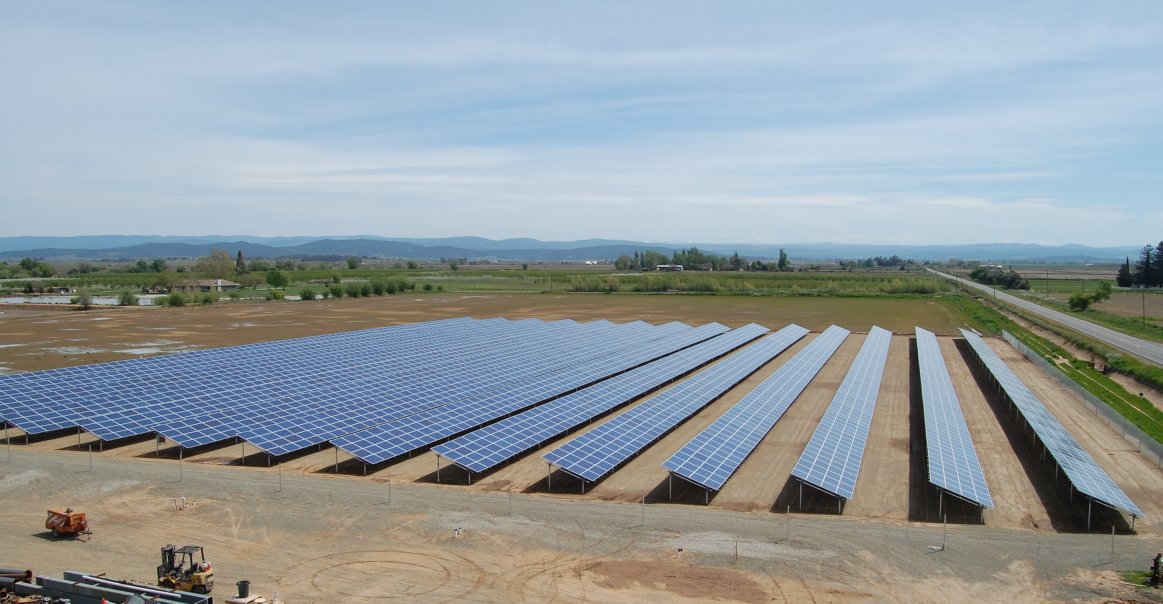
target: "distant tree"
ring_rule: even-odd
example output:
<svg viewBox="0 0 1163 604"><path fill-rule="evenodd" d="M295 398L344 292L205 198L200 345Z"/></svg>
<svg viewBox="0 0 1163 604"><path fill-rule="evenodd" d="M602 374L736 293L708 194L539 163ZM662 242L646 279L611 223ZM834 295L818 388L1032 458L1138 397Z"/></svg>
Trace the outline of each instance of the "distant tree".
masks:
<svg viewBox="0 0 1163 604"><path fill-rule="evenodd" d="M315 301L315 292L309 288L305 288L300 291L300 296L301 300L306 301Z"/></svg>
<svg viewBox="0 0 1163 604"><path fill-rule="evenodd" d="M354 257L347 257L346 260L347 268L350 270L354 270L358 268L360 263L359 259Z"/></svg>
<svg viewBox="0 0 1163 604"><path fill-rule="evenodd" d="M240 248L236 253L235 268L235 274L239 276L247 273L248 271L246 263L244 259L243 253Z"/></svg>
<svg viewBox="0 0 1163 604"><path fill-rule="evenodd" d="M70 300L71 304L80 305L84 311L91 309L94 303L92 294L87 288L81 288L77 291L77 295Z"/></svg>
<svg viewBox="0 0 1163 604"><path fill-rule="evenodd" d="M1152 275L1153 279L1152 284L1158 287L1163 287L1163 241L1160 241L1153 253L1153 271Z"/></svg>
<svg viewBox="0 0 1163 604"><path fill-rule="evenodd" d="M330 298L330 289L326 287L324 287L321 291L320 295L324 301Z"/></svg>
<svg viewBox="0 0 1163 604"><path fill-rule="evenodd" d="M297 267L295 261L291 259L281 259L277 260L275 265L277 269L287 271L293 271L297 270Z"/></svg>
<svg viewBox="0 0 1163 604"><path fill-rule="evenodd" d="M1119 287L1130 287L1134 282L1134 277L1132 273L1129 258L1127 256L1125 263L1119 267L1116 277L1116 282Z"/></svg>
<svg viewBox="0 0 1163 604"><path fill-rule="evenodd" d="M1156 260L1154 250L1149 244L1141 250L1139 259L1135 266L1133 273L1134 280L1134 284L1141 287L1149 287L1154 284L1155 280L1153 274L1156 269L1155 264Z"/></svg>
<svg viewBox="0 0 1163 604"><path fill-rule="evenodd" d="M633 257L624 254L615 259L614 264L616 270L623 271L629 270L632 268L638 268L637 263L637 252L635 252L635 256Z"/></svg>
<svg viewBox="0 0 1163 604"><path fill-rule="evenodd" d="M332 285L328 288L330 295L336 298L342 298L344 293L343 289L340 285L336 284Z"/></svg>
<svg viewBox="0 0 1163 604"><path fill-rule="evenodd" d="M458 271L459 269L459 264L455 261L449 263L450 269L450 270L454 271Z"/></svg>
<svg viewBox="0 0 1163 604"><path fill-rule="evenodd" d="M777 267L779 271L784 272L789 271L791 268L788 256L782 247L779 251L779 256L778 260Z"/></svg>
<svg viewBox="0 0 1163 604"><path fill-rule="evenodd" d="M157 274L153 281L153 286L157 288L166 289L172 288L178 281L178 275L174 272L170 271L166 271Z"/></svg>
<svg viewBox="0 0 1163 604"><path fill-rule="evenodd" d="M47 278L52 276L56 273L56 269L50 264L46 262L34 260L30 258L25 258L20 262L20 266L32 277L43 278Z"/></svg>
<svg viewBox="0 0 1163 604"><path fill-rule="evenodd" d="M522 270L524 271L528 271L529 267L529 264L527 263L523 263L522 266Z"/></svg>
<svg viewBox="0 0 1163 604"><path fill-rule="evenodd" d="M211 278L224 279L232 275L234 271L235 261L226 251L216 248L212 248L209 256L203 257L198 259L194 266L194 270Z"/></svg>
<svg viewBox="0 0 1163 604"><path fill-rule="evenodd" d="M265 281L265 270L263 275L260 275L253 272L248 272L242 275L236 277L241 287L247 287L254 289Z"/></svg>
<svg viewBox="0 0 1163 604"><path fill-rule="evenodd" d="M411 270L415 270L419 268L419 266L417 262L413 261L408 261L407 264L407 268Z"/></svg>
<svg viewBox="0 0 1163 604"><path fill-rule="evenodd" d="M132 292L127 290L119 293L118 300L118 305L123 306L137 306L139 303L139 297Z"/></svg>
<svg viewBox="0 0 1163 604"><path fill-rule="evenodd" d="M743 261L736 250L730 259L730 265L732 269L737 271L742 270L743 266Z"/></svg>
<svg viewBox="0 0 1163 604"><path fill-rule="evenodd" d="M265 279L268 284L273 288L280 289L285 288L289 282L288 278L279 269L274 269L267 271Z"/></svg>
<svg viewBox="0 0 1163 604"><path fill-rule="evenodd" d="M1108 300L1112 294L1112 287L1109 281L1100 281L1097 291L1089 295L1081 292L1075 293L1069 298L1068 303L1071 310L1080 311L1086 311L1091 305Z"/></svg>

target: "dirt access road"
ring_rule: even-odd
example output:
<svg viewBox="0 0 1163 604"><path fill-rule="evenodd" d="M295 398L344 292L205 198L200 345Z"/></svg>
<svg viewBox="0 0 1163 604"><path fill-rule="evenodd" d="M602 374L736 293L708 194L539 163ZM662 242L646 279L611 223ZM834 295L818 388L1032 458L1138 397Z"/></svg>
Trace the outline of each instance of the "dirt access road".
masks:
<svg viewBox="0 0 1163 604"><path fill-rule="evenodd" d="M288 602L478 601L485 602L543 601L937 602L1125 601L1145 595L1117 581L1113 569L1142 567L1153 545L1135 536L1116 536L1113 561L1110 535L1062 534L954 524L943 538L941 525L719 510L686 505L613 503L572 497L509 494L440 486L298 474L188 463L96 457L90 471L86 454L16 449L10 462L0 464L0 502L5 530L0 533L0 563L57 575L64 568L149 580L163 544L203 544L215 568L219 594L233 593L235 581L250 580L255 592L277 593ZM94 532L90 541L54 541L42 530L45 502L87 510ZM173 502L183 496L193 505L179 512ZM934 551L945 538L946 550Z"/></svg>

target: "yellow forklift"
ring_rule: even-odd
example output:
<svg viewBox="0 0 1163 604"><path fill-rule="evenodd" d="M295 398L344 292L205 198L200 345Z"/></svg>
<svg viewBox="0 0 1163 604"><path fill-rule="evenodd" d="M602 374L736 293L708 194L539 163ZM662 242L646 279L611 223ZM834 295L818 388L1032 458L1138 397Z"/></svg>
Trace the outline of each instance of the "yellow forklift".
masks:
<svg viewBox="0 0 1163 604"><path fill-rule="evenodd" d="M203 594L211 593L214 583L213 571L210 564L205 557L203 547L199 545L186 545L176 548L172 543L161 548L162 565L157 566L158 584L163 587Z"/></svg>

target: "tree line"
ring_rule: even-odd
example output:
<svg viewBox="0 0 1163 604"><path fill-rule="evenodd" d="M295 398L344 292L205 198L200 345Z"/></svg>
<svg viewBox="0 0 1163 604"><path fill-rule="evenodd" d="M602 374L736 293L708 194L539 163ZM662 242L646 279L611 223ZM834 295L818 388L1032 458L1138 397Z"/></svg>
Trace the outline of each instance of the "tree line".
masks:
<svg viewBox="0 0 1163 604"><path fill-rule="evenodd" d="M741 271L789 271L793 269L786 253L781 247L778 259L773 262L764 262L760 260L745 260L736 252L730 257L716 255L704 252L695 247L688 249L681 249L676 251L669 257L655 250L635 251L633 255L620 255L614 263L616 269L622 271L632 270L651 271L661 266L672 265L682 266L686 270L697 270L720 271L726 270Z"/></svg>
<svg viewBox="0 0 1163 604"><path fill-rule="evenodd" d="M1030 286L1028 279L1023 278L1020 274L1013 270L1005 271L996 267L979 266L969 273L970 278L974 281L984 284L998 286L1009 289L1029 290Z"/></svg>
<svg viewBox="0 0 1163 604"><path fill-rule="evenodd" d="M1147 245L1142 248L1137 262L1132 266L1128 257L1120 267L1116 275L1116 284L1121 287L1163 287L1163 240L1155 246Z"/></svg>

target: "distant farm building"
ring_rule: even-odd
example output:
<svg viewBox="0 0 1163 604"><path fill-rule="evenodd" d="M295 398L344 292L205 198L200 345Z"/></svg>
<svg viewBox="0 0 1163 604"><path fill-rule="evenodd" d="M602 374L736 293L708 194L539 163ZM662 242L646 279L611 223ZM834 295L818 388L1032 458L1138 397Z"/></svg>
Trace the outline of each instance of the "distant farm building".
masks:
<svg viewBox="0 0 1163 604"><path fill-rule="evenodd" d="M176 289L186 292L218 292L236 290L241 286L235 282L223 279L207 279L205 280L188 280L176 286Z"/></svg>

